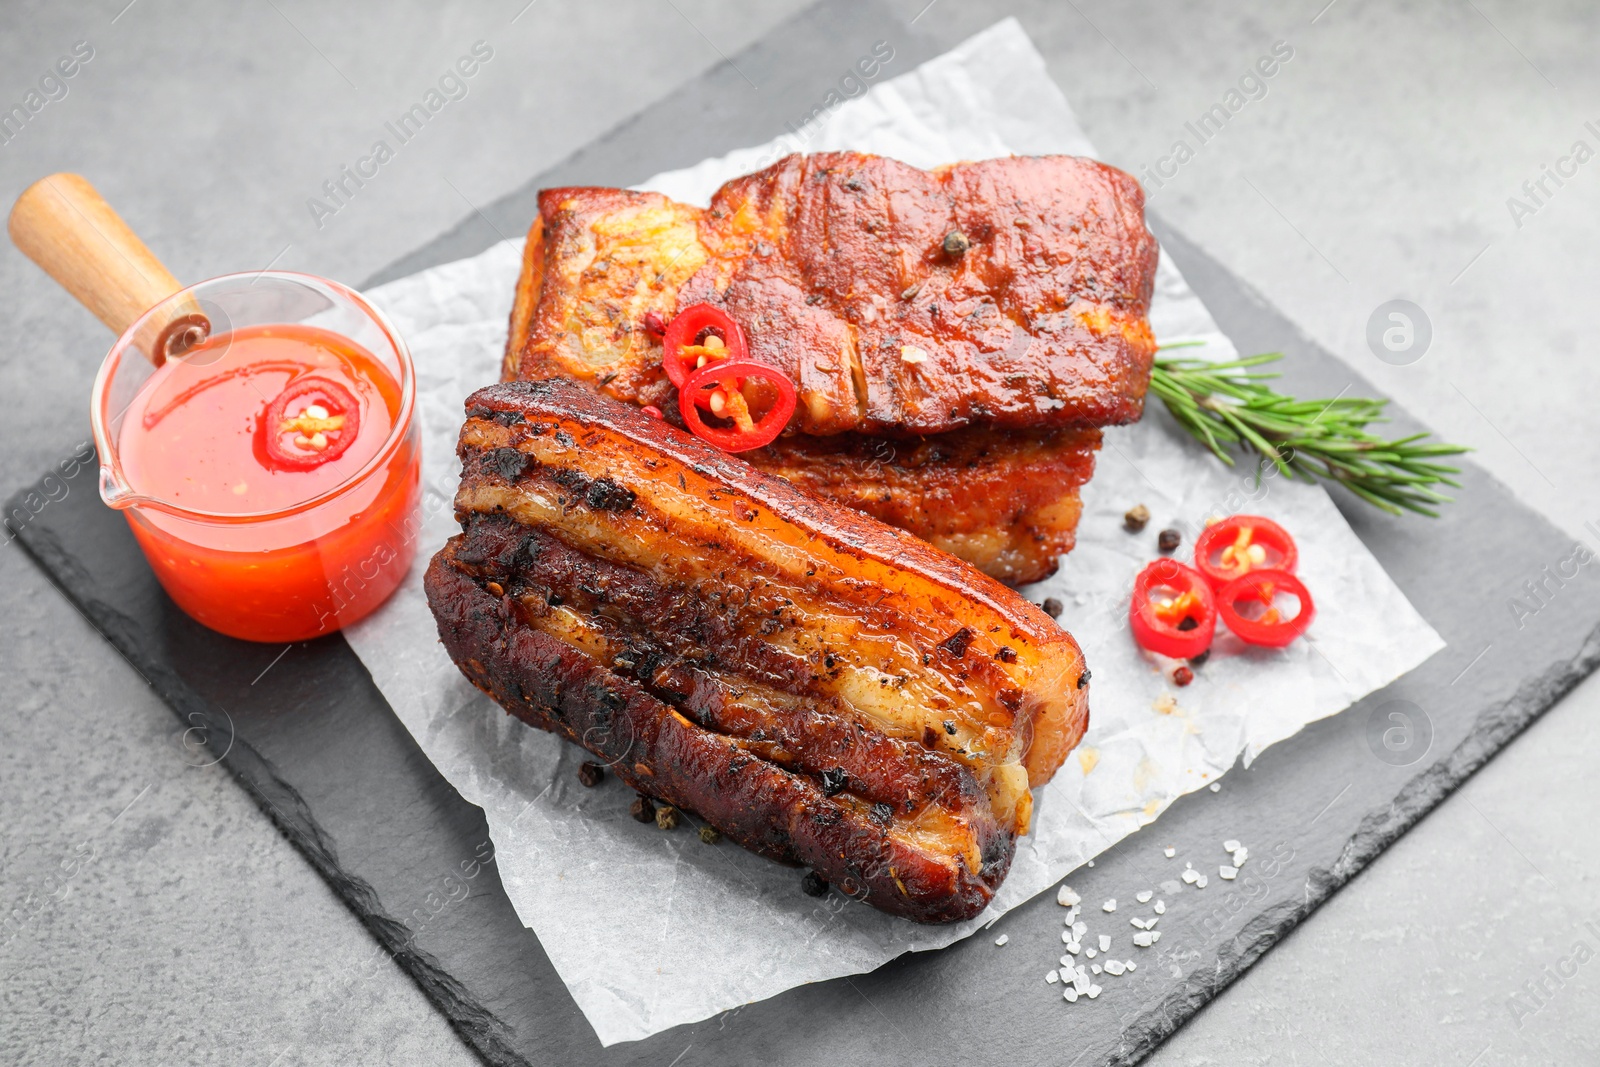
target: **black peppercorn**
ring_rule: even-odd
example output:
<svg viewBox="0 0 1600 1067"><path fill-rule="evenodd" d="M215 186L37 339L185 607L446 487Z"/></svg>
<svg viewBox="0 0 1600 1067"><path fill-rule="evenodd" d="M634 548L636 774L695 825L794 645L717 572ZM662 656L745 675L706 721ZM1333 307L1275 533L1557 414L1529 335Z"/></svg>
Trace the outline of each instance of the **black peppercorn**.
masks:
<svg viewBox="0 0 1600 1067"><path fill-rule="evenodd" d="M655 822L656 813L654 805L650 798L640 794L635 798L630 807L630 814L638 822L647 824Z"/></svg>
<svg viewBox="0 0 1600 1067"><path fill-rule="evenodd" d="M848 785L848 775L842 767L836 767L822 772L821 777L822 790L825 796L832 797L845 790Z"/></svg>
<svg viewBox="0 0 1600 1067"><path fill-rule="evenodd" d="M1140 504L1125 512L1124 521L1125 528L1130 532L1137 533L1144 529L1150 518L1150 513L1146 505Z"/></svg>
<svg viewBox="0 0 1600 1067"><path fill-rule="evenodd" d="M1077 688L1081 689L1087 686L1091 679L1091 672L1088 668L1084 668L1079 677L1077 683Z"/></svg>
<svg viewBox="0 0 1600 1067"><path fill-rule="evenodd" d="M1172 528L1161 530L1158 536L1158 550L1164 554L1169 554L1178 548L1182 539L1179 531Z"/></svg>
<svg viewBox="0 0 1600 1067"><path fill-rule="evenodd" d="M801 886L804 893L811 897L822 897L828 892L829 883L814 872L809 872L803 877Z"/></svg>
<svg viewBox="0 0 1600 1067"><path fill-rule="evenodd" d="M1059 618L1065 607L1058 598L1052 597L1048 597L1042 603L1042 608L1047 615L1054 619Z"/></svg>
<svg viewBox="0 0 1600 1067"><path fill-rule="evenodd" d="M599 784L605 777L605 771L603 766L592 761L585 761L580 766L577 773L580 783L586 787L593 787Z"/></svg>

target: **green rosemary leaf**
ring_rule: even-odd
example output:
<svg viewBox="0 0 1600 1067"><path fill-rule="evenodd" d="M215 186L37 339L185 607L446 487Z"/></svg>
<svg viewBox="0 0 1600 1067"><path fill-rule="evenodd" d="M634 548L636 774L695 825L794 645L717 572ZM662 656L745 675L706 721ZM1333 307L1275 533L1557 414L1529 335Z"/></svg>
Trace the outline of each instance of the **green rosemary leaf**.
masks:
<svg viewBox="0 0 1600 1067"><path fill-rule="evenodd" d="M1383 421L1387 400L1353 397L1303 401L1277 392L1268 383L1280 375L1255 369L1281 360L1281 353L1266 353L1218 363L1199 359L1157 356L1149 386L1185 430L1227 465L1234 465L1233 450L1257 454L1275 464L1282 473L1309 481L1320 479L1340 484L1371 505L1396 515L1406 511L1437 517L1433 505L1451 501L1436 486L1460 487L1457 468L1433 460L1470 451L1462 446L1431 441L1425 432L1388 440L1368 430L1371 424ZM1196 346L1203 342L1183 342L1163 347L1163 351Z"/></svg>

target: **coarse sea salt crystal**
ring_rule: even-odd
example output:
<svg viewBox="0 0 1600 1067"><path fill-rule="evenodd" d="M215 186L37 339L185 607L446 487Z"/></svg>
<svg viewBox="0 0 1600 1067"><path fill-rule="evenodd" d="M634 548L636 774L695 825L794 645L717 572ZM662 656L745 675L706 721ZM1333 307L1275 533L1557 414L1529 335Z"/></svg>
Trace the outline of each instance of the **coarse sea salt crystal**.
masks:
<svg viewBox="0 0 1600 1067"><path fill-rule="evenodd" d="M995 940L994 944L997 946L1005 946L1009 941L1009 934L1002 934Z"/></svg>
<svg viewBox="0 0 1600 1067"><path fill-rule="evenodd" d="M1062 955L1059 961L1062 966L1064 979L1069 976L1073 960L1070 955Z"/></svg>
<svg viewBox="0 0 1600 1067"><path fill-rule="evenodd" d="M1151 932L1145 931L1141 931L1133 935L1133 942L1136 947L1147 948L1152 944L1153 940Z"/></svg>
<svg viewBox="0 0 1600 1067"><path fill-rule="evenodd" d="M1115 912L1117 908L1117 901L1113 898L1105 901L1102 906L1102 910L1107 913Z"/></svg>
<svg viewBox="0 0 1600 1067"><path fill-rule="evenodd" d="M1220 783L1213 783L1209 786L1209 790L1213 793L1217 793L1220 792Z"/></svg>
<svg viewBox="0 0 1600 1067"><path fill-rule="evenodd" d="M1078 991L1073 986L1068 986L1064 991L1063 996L1066 1001L1071 1002L1077 1002L1079 995Z"/></svg>
<svg viewBox="0 0 1600 1067"><path fill-rule="evenodd" d="M1132 960L1127 960L1124 964L1128 972L1132 972L1136 970L1137 964Z"/></svg>
<svg viewBox="0 0 1600 1067"><path fill-rule="evenodd" d="M1241 846L1240 842L1234 838L1223 842L1222 847L1225 852L1232 853L1238 850Z"/></svg>
<svg viewBox="0 0 1600 1067"><path fill-rule="evenodd" d="M1091 986L1087 992L1087 996L1092 1000L1098 997L1102 991L1099 985L1096 984Z"/></svg>
<svg viewBox="0 0 1600 1067"><path fill-rule="evenodd" d="M1109 952L1111 945L1111 936L1103 934L1098 936L1098 941L1100 952Z"/></svg>
<svg viewBox="0 0 1600 1067"><path fill-rule="evenodd" d="M1208 879L1206 875L1199 875L1196 879L1194 883L1197 889L1204 889L1208 884Z"/></svg>
<svg viewBox="0 0 1600 1067"><path fill-rule="evenodd" d="M1098 975L1102 973L1102 967L1098 964L1094 964L1091 969L1093 975Z"/></svg>
<svg viewBox="0 0 1600 1067"><path fill-rule="evenodd" d="M1071 907L1080 903L1081 897L1067 885L1063 884L1058 890L1057 897L1057 903L1066 907Z"/></svg>
<svg viewBox="0 0 1600 1067"><path fill-rule="evenodd" d="M1085 948L1085 956L1091 960L1095 958L1097 954L1096 948L1092 947Z"/></svg>
<svg viewBox="0 0 1600 1067"><path fill-rule="evenodd" d="M1164 849L1164 853L1167 858L1175 857L1176 851L1175 847L1169 846Z"/></svg>
<svg viewBox="0 0 1600 1067"><path fill-rule="evenodd" d="M1196 883L1200 877L1197 871L1192 868L1186 868L1182 873L1181 877L1184 882L1190 884Z"/></svg>
<svg viewBox="0 0 1600 1067"><path fill-rule="evenodd" d="M1152 908L1158 916L1165 913L1166 907L1164 900L1157 900Z"/></svg>
<svg viewBox="0 0 1600 1067"><path fill-rule="evenodd" d="M1080 939L1087 934L1088 930L1087 924L1083 922L1075 922L1072 929L1076 939Z"/></svg>
<svg viewBox="0 0 1600 1067"><path fill-rule="evenodd" d="M1142 904L1150 901L1153 896L1153 891L1148 890L1138 892L1135 897L1136 901Z"/></svg>
<svg viewBox="0 0 1600 1067"><path fill-rule="evenodd" d="M1150 932L1151 943L1154 944L1160 940L1161 936L1161 931L1158 930Z"/></svg>
<svg viewBox="0 0 1600 1067"><path fill-rule="evenodd" d="M1233 867L1242 867L1249 855L1248 849L1244 847L1240 847L1232 852L1231 858Z"/></svg>
<svg viewBox="0 0 1600 1067"><path fill-rule="evenodd" d="M1081 950L1081 943L1075 940L1066 942L1066 952L1072 955L1077 955Z"/></svg>
<svg viewBox="0 0 1600 1067"><path fill-rule="evenodd" d="M1046 974L1045 978L1046 984L1057 984L1060 980L1059 970L1051 970Z"/></svg>
<svg viewBox="0 0 1600 1067"><path fill-rule="evenodd" d="M1080 969L1074 976L1073 981L1073 987L1080 993L1087 993L1091 984L1086 971Z"/></svg>
<svg viewBox="0 0 1600 1067"><path fill-rule="evenodd" d="M1229 865L1223 865L1219 867L1219 874L1222 879L1231 881L1234 880L1239 872L1237 868Z"/></svg>
<svg viewBox="0 0 1600 1067"><path fill-rule="evenodd" d="M1109 960L1104 965L1104 970L1108 973L1114 976L1120 976L1124 974L1125 970L1125 966L1122 962L1115 960Z"/></svg>
<svg viewBox="0 0 1600 1067"><path fill-rule="evenodd" d="M1129 921L1130 925L1138 929L1147 929L1145 920L1139 917L1132 917Z"/></svg>

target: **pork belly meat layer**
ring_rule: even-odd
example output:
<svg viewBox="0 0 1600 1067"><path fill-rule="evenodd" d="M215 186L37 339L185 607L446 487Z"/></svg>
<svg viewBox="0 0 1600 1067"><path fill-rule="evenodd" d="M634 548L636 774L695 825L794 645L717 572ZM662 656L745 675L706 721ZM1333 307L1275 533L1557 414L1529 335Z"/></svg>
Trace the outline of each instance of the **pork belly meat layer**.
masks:
<svg viewBox="0 0 1600 1067"><path fill-rule="evenodd" d="M1042 580L1057 571L1060 556L1072 550L1081 509L1080 490L1091 476L1102 435L1099 430L1013 431L970 429L923 438L893 439L846 433L823 438L795 435L781 438L767 447L740 454L743 459L806 490L865 512L878 520L907 531L968 562L989 575L1014 586Z"/></svg>
<svg viewBox="0 0 1600 1067"><path fill-rule="evenodd" d="M655 194L593 188L545 189L529 244L528 285L518 299L527 339L508 353L508 376L536 379L560 375L591 383L621 400L667 407L672 390L661 369L660 339L644 328L651 312L665 322L693 302L716 303L742 325L753 358L781 368L797 384L800 400L792 425L806 434L932 435L963 428L1097 427L1139 418L1155 346L1147 319L1159 251L1143 220L1143 194L1133 177L1096 161L1069 156L1009 157L924 171L887 158L853 153L795 155L722 186L704 211Z"/></svg>
<svg viewBox="0 0 1600 1067"><path fill-rule="evenodd" d="M431 562L425 586L445 646L467 677L521 719L585 746L638 791L696 813L748 849L807 868L884 911L926 922L954 921L980 912L1002 880L1032 813L1031 787L1049 779L1087 728L1087 673L1077 643L1034 605L945 552L849 509L814 498L636 410L564 380L495 385L471 396L459 448L465 474L455 503L464 528Z"/></svg>

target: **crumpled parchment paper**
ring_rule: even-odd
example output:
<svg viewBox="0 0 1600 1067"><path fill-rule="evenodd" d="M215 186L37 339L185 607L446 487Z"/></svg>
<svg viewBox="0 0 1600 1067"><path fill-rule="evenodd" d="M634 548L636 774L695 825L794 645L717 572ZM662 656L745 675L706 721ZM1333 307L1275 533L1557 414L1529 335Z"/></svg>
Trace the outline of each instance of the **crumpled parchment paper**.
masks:
<svg viewBox="0 0 1600 1067"><path fill-rule="evenodd" d="M1091 728L1079 751L1037 796L1035 823L991 909L972 922L937 928L919 926L837 897L815 900L799 893L800 873L757 858L728 843L708 847L689 826L667 834L628 817L629 790L614 778L591 790L576 780L582 751L507 716L465 681L442 650L420 586L425 559L456 530L449 505L460 471L453 452L466 394L497 379L522 242L509 240L477 256L388 284L370 294L407 336L417 363L425 444L426 517L418 562L393 600L346 635L394 709L445 777L486 814L505 889L523 922L533 929L603 1044L636 1039L807 983L874 969L902 952L945 947L1047 887L1118 840L1155 820L1179 796L1218 780L1229 768L1402 675L1444 646L1348 527L1322 489L1221 465L1178 431L1153 397L1141 424L1107 431L1096 475L1086 490L1077 546L1056 577L1024 591L1035 600L1056 596L1093 669ZM922 167L1004 154L1094 153L1042 59L1015 20L1005 20L944 55L841 106L817 126L646 182L644 186L701 205L719 184L798 150L856 149L888 155ZM1224 636L1192 686L1174 691L1129 637L1125 613L1132 576L1153 557L1155 531L1173 525L1185 531L1185 555L1206 516L1241 511L1270 515L1295 533L1301 552L1300 574L1317 598L1318 616L1307 637L1282 651L1251 650ZM1228 359L1235 351L1173 267L1163 260L1152 318L1159 341L1203 340L1191 353ZM1121 514L1139 502L1154 516L1142 536L1123 531ZM1170 691L1177 706L1155 708Z"/></svg>

